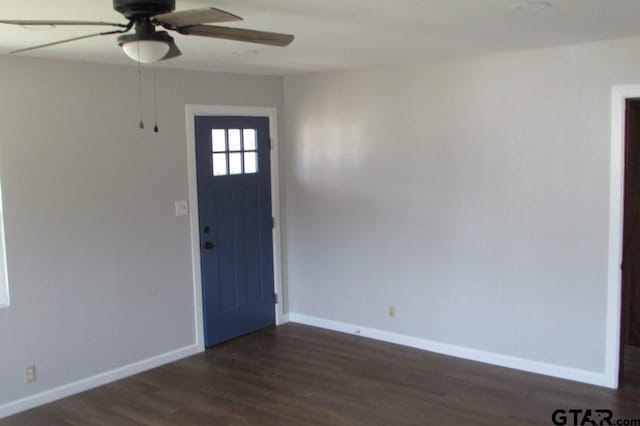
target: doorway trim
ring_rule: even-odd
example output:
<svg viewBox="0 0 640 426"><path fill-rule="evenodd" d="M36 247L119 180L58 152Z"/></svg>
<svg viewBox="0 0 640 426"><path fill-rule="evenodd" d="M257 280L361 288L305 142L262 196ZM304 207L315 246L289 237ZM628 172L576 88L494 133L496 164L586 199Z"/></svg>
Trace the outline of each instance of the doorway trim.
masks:
<svg viewBox="0 0 640 426"><path fill-rule="evenodd" d="M640 85L618 85L612 87L610 166L609 223L608 272L605 362L605 375L606 385L612 388L619 388L620 351L621 339L622 276L621 272L622 256L624 196L625 149L626 106L626 100L630 98L640 98Z"/></svg>
<svg viewBox="0 0 640 426"><path fill-rule="evenodd" d="M195 116L247 116L268 118L271 143L270 157L271 171L272 215L274 219L273 238L274 290L277 295L277 302L274 307L275 311L276 326L286 322L283 310L283 293L281 259L280 192L279 183L278 124L276 108L214 105L201 105L187 104L185 109L186 115L186 131L188 178L192 268L194 300L196 343L200 351L204 351L205 346L201 264L198 197L197 186Z"/></svg>

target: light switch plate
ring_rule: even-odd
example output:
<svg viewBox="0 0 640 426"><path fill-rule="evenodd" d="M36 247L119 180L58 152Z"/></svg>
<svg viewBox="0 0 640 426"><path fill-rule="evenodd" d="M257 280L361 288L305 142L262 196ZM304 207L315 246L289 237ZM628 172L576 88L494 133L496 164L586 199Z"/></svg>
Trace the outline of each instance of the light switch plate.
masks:
<svg viewBox="0 0 640 426"><path fill-rule="evenodd" d="M177 200L179 201L175 201L175 215L178 216L184 216L188 215L188 202L185 200Z"/></svg>

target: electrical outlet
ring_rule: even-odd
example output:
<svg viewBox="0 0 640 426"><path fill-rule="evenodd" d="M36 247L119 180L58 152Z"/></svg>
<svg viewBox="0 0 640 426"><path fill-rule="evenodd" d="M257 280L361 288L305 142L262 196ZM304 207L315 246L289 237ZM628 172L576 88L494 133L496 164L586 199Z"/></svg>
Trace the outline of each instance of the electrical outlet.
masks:
<svg viewBox="0 0 640 426"><path fill-rule="evenodd" d="M397 308L394 306L389 306L388 310L388 314L391 318L395 319L397 314Z"/></svg>
<svg viewBox="0 0 640 426"><path fill-rule="evenodd" d="M24 373L24 377L25 383L32 383L36 382L37 377L36 374L36 366L34 365L30 365L25 368Z"/></svg>

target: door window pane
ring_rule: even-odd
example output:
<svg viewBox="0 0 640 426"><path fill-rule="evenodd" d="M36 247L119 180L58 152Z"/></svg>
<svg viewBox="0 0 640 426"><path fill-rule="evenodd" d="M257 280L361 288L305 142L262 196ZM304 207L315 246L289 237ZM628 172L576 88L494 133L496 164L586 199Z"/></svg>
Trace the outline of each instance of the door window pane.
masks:
<svg viewBox="0 0 640 426"><path fill-rule="evenodd" d="M257 150L256 133L256 129L243 129L243 135L244 141L243 139L244 144L243 148L246 152L247 151Z"/></svg>
<svg viewBox="0 0 640 426"><path fill-rule="evenodd" d="M226 134L225 129L212 129L212 152L222 152L226 151Z"/></svg>
<svg viewBox="0 0 640 426"><path fill-rule="evenodd" d="M233 175L242 174L242 154L240 153L230 153L229 156L229 168L230 172L229 174Z"/></svg>
<svg viewBox="0 0 640 426"><path fill-rule="evenodd" d="M241 149L240 129L229 129L228 131L229 145L229 151L240 151Z"/></svg>
<svg viewBox="0 0 640 426"><path fill-rule="evenodd" d="M244 163L245 173L249 174L250 173L256 173L257 171L257 153L255 152L245 152L244 155Z"/></svg>
<svg viewBox="0 0 640 426"><path fill-rule="evenodd" d="M227 154L223 153L213 153L213 176L222 176L227 175L227 159L226 161Z"/></svg>

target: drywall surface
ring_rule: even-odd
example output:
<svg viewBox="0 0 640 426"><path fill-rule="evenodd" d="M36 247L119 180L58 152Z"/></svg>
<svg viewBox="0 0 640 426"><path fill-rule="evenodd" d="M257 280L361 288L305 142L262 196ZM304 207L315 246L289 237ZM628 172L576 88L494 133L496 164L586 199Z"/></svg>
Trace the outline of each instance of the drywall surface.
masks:
<svg viewBox="0 0 640 426"><path fill-rule="evenodd" d="M0 172L3 188L11 306L0 310L0 405L195 344L194 308L188 216L175 217L174 200L188 200L184 104L261 106L282 108L282 78L273 78L157 69L159 134L153 133L153 97L151 68L143 69L144 130L138 129L139 111L136 67L0 57ZM26 385L23 379L24 366L32 364L37 366L37 383Z"/></svg>
<svg viewBox="0 0 640 426"><path fill-rule="evenodd" d="M492 55L424 65L285 77L286 202L289 311L302 316L346 323L480 351L590 372L604 372L608 238L611 85L640 83L639 38L590 44ZM396 307L396 319L388 317L389 306Z"/></svg>

